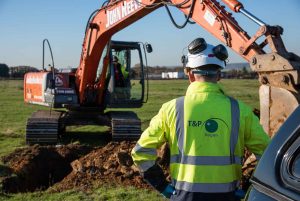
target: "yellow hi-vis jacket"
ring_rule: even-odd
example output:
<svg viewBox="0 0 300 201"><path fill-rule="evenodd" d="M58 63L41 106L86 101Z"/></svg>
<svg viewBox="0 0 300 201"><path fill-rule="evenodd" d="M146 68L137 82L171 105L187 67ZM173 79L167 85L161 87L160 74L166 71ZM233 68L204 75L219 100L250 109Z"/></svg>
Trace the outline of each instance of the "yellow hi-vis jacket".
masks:
<svg viewBox="0 0 300 201"><path fill-rule="evenodd" d="M135 163L144 172L155 164L156 157L156 151L163 143L168 142L170 147L170 172L172 179L172 184L178 190L182 190L190 192L219 193L231 192L235 190L241 177L241 164L245 146L257 156L262 154L269 142L269 138L260 124L258 118L253 114L252 109L239 101L225 95L221 87L217 84L202 82L192 82L188 88L185 97L175 99L163 104L158 114L151 120L150 125L143 133L132 152L132 156Z"/></svg>
<svg viewBox="0 0 300 201"><path fill-rule="evenodd" d="M129 73L126 69L124 65L121 65L121 71L124 78L125 79L127 79L129 74Z"/></svg>

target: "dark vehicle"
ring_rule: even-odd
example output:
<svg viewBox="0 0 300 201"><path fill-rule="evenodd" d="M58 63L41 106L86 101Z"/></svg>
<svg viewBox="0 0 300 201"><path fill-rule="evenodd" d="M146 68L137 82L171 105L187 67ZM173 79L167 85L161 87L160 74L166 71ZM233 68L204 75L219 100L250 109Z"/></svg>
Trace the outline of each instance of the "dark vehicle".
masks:
<svg viewBox="0 0 300 201"><path fill-rule="evenodd" d="M270 144L263 155L257 167L251 180L252 186L245 200L252 201L252 200L263 201L267 201L282 200L286 201L295 200L300 201L300 107L298 107L281 127L277 133L273 138Z"/></svg>

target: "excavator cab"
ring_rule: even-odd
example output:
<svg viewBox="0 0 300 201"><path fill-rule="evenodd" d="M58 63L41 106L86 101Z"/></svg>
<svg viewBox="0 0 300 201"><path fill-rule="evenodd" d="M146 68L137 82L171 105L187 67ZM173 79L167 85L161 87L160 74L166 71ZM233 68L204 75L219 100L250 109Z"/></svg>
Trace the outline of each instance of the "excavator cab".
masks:
<svg viewBox="0 0 300 201"><path fill-rule="evenodd" d="M145 49L147 49L150 53L152 48L148 48L149 44L143 48L144 46L142 43L136 42L111 41L110 48L110 60L109 69L107 73L107 88L105 98L106 107L111 108L132 108L141 107L144 101L145 93L145 80L146 74L144 62L143 57L143 53L146 57Z"/></svg>

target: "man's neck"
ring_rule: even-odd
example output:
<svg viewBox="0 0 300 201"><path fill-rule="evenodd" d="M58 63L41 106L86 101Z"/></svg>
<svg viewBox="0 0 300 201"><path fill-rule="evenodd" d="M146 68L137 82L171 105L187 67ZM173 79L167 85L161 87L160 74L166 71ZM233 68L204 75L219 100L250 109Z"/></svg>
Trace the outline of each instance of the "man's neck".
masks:
<svg viewBox="0 0 300 201"><path fill-rule="evenodd" d="M201 77L198 78L197 79L196 77L195 82L205 82L212 83L216 84L217 82L217 80L216 79L212 79Z"/></svg>

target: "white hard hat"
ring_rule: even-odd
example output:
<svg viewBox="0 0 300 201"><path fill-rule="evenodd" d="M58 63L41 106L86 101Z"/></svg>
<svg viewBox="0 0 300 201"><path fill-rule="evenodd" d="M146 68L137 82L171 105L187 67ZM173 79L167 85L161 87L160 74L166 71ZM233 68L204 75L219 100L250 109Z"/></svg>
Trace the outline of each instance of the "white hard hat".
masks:
<svg viewBox="0 0 300 201"><path fill-rule="evenodd" d="M212 64L220 66L220 68L224 69L225 67L225 61L218 58L216 56L213 51L213 48L215 48L215 46L208 44L207 43L207 48L202 51L196 54L187 53L186 63L186 67L193 68L195 68L210 64Z"/></svg>

